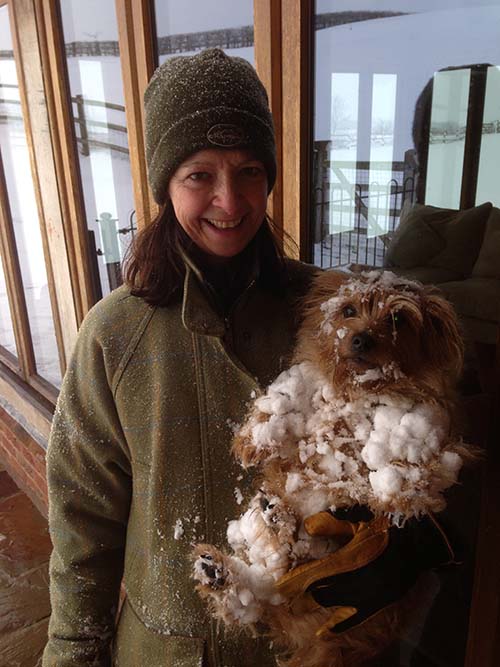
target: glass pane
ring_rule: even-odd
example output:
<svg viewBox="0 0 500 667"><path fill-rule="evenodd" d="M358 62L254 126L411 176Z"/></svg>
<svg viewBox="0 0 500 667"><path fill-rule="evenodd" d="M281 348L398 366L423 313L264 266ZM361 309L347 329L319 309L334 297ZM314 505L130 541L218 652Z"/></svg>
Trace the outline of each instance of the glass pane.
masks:
<svg viewBox="0 0 500 667"><path fill-rule="evenodd" d="M467 122L470 82L470 69L459 69L454 71L437 72L434 77L433 85L425 200L427 204L441 207L460 208L460 201L465 144L465 129Z"/></svg>
<svg viewBox="0 0 500 667"><path fill-rule="evenodd" d="M500 103L500 44L497 33L500 2L479 5L471 0L442 0L404 3L348 2L344 0L317 0L315 30L315 100L313 174L313 220L311 260L322 267L347 267L353 264L383 266L387 247L399 222L404 203L417 203L457 209L489 201L498 203L499 160L496 139L500 134L498 107ZM473 110L482 106L480 87L476 86L473 71L488 66L481 63L489 63L486 91L480 164L472 164L465 145L466 131L475 123Z"/></svg>
<svg viewBox="0 0 500 667"><path fill-rule="evenodd" d="M17 353L13 327L5 280L5 276L3 266L3 262L0 256L0 345L16 357Z"/></svg>
<svg viewBox="0 0 500 667"><path fill-rule="evenodd" d="M478 373L476 350L493 360L498 333L500 293L498 274L500 210L478 206L488 201L500 207L500 79L499 0L486 3L469 0L433 0L394 2L366 2L362 0L316 0L315 30L313 196L311 259L320 266L354 270L387 266L401 275L437 285L454 305L462 322L467 349L466 369L460 387L459 409L467 442L482 445L488 419ZM472 591L481 487L480 473L468 469L448 495L448 508L441 518L464 564L460 567L428 573L419 589L421 594L394 650L375 663L390 667L457 667L464 664Z"/></svg>
<svg viewBox="0 0 500 667"><path fill-rule="evenodd" d="M58 353L54 327L38 213L31 173L30 158L21 110L17 76L14 59L8 54L13 52L7 5L0 9L0 20L3 50L5 50L0 60L0 84L1 98L8 100L2 104L2 123L0 123L0 143L17 250L19 258L33 346L38 374L56 386L60 385L61 379Z"/></svg>
<svg viewBox="0 0 500 667"><path fill-rule="evenodd" d="M155 0L156 32L158 40L159 65L169 57L181 54L188 55L209 47L220 47L230 55L242 57L254 64L253 5L253 0L242 0L238 2L231 0L192 0L188 3L181 3L174 0Z"/></svg>
<svg viewBox="0 0 500 667"><path fill-rule="evenodd" d="M80 0L63 0L61 8L72 104L86 212L90 251L95 281L104 296L122 283L120 266L136 226L119 48L117 20L114 0L86 0L84 12Z"/></svg>
<svg viewBox="0 0 500 667"><path fill-rule="evenodd" d="M499 158L500 152L500 66L489 67L487 71L486 90L481 143L479 170L476 198L476 204L485 201L491 201L496 207L500 206L500 162Z"/></svg>

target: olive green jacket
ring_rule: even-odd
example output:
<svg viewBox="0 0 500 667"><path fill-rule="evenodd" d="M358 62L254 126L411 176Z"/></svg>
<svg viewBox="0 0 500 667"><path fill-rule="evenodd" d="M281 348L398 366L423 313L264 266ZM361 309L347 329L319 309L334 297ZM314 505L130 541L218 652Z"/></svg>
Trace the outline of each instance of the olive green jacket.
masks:
<svg viewBox="0 0 500 667"><path fill-rule="evenodd" d="M296 334L296 300L305 290L314 268L290 261L288 282L282 296L264 288L258 281L248 286L225 321L212 308L195 272L188 266L183 295L165 307L152 307L122 287L96 305L84 321L57 405L47 458L50 505L49 518L54 548L50 563L52 614L43 665L47 667L107 666L132 667L252 667L275 664L265 645L216 629L194 589L189 558L193 543L204 541L224 546L227 521L240 515L239 490L249 493L249 481L229 454L233 426L242 420L253 391L269 383L286 365ZM122 576L127 598L115 630L118 595Z"/></svg>

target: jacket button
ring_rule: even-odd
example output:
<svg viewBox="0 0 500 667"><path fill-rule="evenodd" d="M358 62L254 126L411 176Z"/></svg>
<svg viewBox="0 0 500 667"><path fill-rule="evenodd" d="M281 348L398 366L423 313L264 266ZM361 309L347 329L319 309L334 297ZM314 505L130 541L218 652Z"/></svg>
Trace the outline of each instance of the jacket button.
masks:
<svg viewBox="0 0 500 667"><path fill-rule="evenodd" d="M242 334L242 338L245 343L247 343L250 341L251 337L251 333L248 331L243 331Z"/></svg>

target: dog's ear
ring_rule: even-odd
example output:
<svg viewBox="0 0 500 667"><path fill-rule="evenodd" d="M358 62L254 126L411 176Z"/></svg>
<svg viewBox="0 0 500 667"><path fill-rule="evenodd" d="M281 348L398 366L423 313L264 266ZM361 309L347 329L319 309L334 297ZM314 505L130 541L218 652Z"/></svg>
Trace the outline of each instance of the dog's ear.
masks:
<svg viewBox="0 0 500 667"><path fill-rule="evenodd" d="M299 330L293 359L293 363L298 363L307 360L315 364L322 364L322 358L323 346L318 346L318 337L326 315L322 309L322 305L337 294L341 286L349 280L350 276L343 272L329 270L317 274L314 279L311 288L302 300L300 305L301 315L301 325ZM323 336L320 340L326 345L327 338ZM327 357L330 349L327 344L328 349Z"/></svg>
<svg viewBox="0 0 500 667"><path fill-rule="evenodd" d="M433 290L423 294L424 321L423 325L424 341L430 361L438 368L445 370L453 375L452 381L458 380L462 371L464 352L464 344L457 316L453 307L448 301Z"/></svg>
<svg viewBox="0 0 500 667"><path fill-rule="evenodd" d="M327 270L319 273L314 277L310 291L304 300L304 303L307 309L315 309L320 307L322 303L335 296L341 286L349 280L352 276L344 272L333 270Z"/></svg>

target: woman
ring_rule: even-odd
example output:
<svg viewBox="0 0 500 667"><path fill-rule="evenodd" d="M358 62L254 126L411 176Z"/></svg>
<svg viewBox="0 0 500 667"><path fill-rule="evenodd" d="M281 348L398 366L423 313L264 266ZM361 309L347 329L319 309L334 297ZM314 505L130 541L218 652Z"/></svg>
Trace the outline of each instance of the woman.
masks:
<svg viewBox="0 0 500 667"><path fill-rule="evenodd" d="M157 221L138 235L125 271L126 284L98 303L84 320L57 404L47 458L50 505L50 529L54 547L50 565L52 613L43 667L144 667L265 667L275 664L266 642L218 632L193 588L190 557L193 543L224 544L227 521L239 514L239 504L250 483L229 454L233 426L244 419L247 403L257 389L266 385L285 367L294 343L297 299L304 293L316 269L282 258L266 217L266 200L276 178L274 131L265 90L249 63L212 48L195 56L173 58L156 70L145 95L147 157L151 190L163 210ZM311 591L321 605L332 606L341 599L358 607L357 624L397 598L411 585L420 570L448 559L448 549L435 552L436 537L423 541L426 531L418 530L418 547L408 531L393 536L386 552L363 567L319 583ZM120 585L123 581L125 599L115 629ZM395 564L404 564L398 577L394 576ZM341 518L358 521L353 513ZM390 583L373 587L373 581Z"/></svg>
<svg viewBox="0 0 500 667"><path fill-rule="evenodd" d="M243 419L250 395L273 379L284 366L294 343L296 299L305 291L314 268L282 259L265 216L266 200L276 178L274 131L265 91L250 64L214 48L194 56L173 58L156 70L145 95L147 159L152 192L163 210L157 221L138 236L126 270L126 284L94 307L83 324L56 408L47 459L50 502L50 526L54 547L51 563L52 614L43 666L71 667L117 665L124 667L195 665L238 667L275 664L265 643L218 633L194 590L189 557L192 543L203 541L224 545L227 520L238 515L238 503L249 484L229 454L233 425ZM119 589L122 578L126 596L115 633Z"/></svg>

